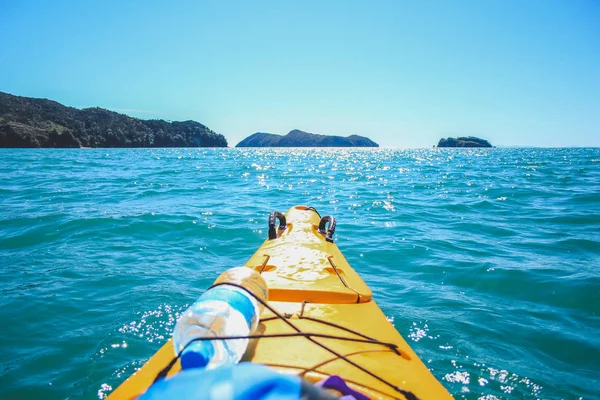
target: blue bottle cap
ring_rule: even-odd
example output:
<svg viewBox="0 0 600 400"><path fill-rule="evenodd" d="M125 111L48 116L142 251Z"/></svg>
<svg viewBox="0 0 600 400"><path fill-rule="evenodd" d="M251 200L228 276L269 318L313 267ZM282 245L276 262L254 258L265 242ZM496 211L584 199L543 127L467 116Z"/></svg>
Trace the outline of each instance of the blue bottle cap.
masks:
<svg viewBox="0 0 600 400"><path fill-rule="evenodd" d="M190 344L184 349L182 354L180 357L180 361L182 369L199 368L205 368L209 363L214 354L214 344L210 341L198 341Z"/></svg>

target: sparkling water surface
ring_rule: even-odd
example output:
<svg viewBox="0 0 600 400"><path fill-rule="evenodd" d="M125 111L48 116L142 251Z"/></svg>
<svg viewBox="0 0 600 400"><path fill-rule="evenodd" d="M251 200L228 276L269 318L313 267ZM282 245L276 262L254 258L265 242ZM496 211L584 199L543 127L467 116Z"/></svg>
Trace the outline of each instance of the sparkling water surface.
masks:
<svg viewBox="0 0 600 400"><path fill-rule="evenodd" d="M266 238L268 213L273 209L284 211L297 204L310 205L337 218L336 242L352 266L363 276L386 315L437 377L456 398L507 399L586 399L599 398L600 370L600 149L434 149L408 150L372 149L0 149L0 398L101 399L138 368L168 339L177 317L226 268L243 264Z"/></svg>

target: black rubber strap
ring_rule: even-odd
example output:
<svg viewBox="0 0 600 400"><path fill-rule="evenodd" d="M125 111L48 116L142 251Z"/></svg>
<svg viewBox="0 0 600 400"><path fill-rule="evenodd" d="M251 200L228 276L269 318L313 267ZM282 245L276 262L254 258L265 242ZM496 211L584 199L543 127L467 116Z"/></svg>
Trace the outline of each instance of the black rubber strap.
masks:
<svg viewBox="0 0 600 400"><path fill-rule="evenodd" d="M306 210L310 210L315 212L319 217L320 219L321 217L321 216L319 212L318 212L316 208L312 207L307 207Z"/></svg>
<svg viewBox="0 0 600 400"><path fill-rule="evenodd" d="M319 225L319 232L326 235L325 240L333 243L333 236L335 232L336 225L336 221L334 217L330 215L328 215L321 218ZM326 230L326 224L329 223L329 225Z"/></svg>
<svg viewBox="0 0 600 400"><path fill-rule="evenodd" d="M269 218L269 232L268 230L269 239L272 240L277 238L276 219L280 220L279 221L279 225L278 229L283 230L286 228L287 224L285 216L281 213L277 211L271 211Z"/></svg>

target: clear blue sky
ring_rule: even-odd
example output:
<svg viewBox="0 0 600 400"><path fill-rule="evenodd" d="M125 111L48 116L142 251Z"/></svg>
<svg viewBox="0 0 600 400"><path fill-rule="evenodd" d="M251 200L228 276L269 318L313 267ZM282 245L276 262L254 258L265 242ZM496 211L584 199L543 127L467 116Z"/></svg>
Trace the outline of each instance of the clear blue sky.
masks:
<svg viewBox="0 0 600 400"><path fill-rule="evenodd" d="M254 131L285 133L295 128L318 133L367 135L385 147L431 147L441 136L479 135L498 145L571 146L600 146L600 2L594 0L350 1L87 1L57 1L0 0L0 90L18 95L49 98L74 107L100 106L138 117L177 120L195 119L229 138L230 147Z"/></svg>

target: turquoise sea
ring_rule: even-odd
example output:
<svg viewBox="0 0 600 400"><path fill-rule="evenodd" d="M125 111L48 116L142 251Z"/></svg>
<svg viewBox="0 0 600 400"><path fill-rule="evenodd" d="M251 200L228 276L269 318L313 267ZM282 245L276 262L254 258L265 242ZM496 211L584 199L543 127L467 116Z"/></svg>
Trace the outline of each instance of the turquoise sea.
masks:
<svg viewBox="0 0 600 400"><path fill-rule="evenodd" d="M296 204L310 205L337 218L336 238L341 251L374 291L376 302L433 372L457 398L506 399L599 399L600 375L600 148L560 148L552 149L423 149L419 150L269 149L0 149L0 399L101 399L146 361L169 336L178 314L206 288L223 269L243 264L267 236L267 214L273 209L284 211Z"/></svg>

